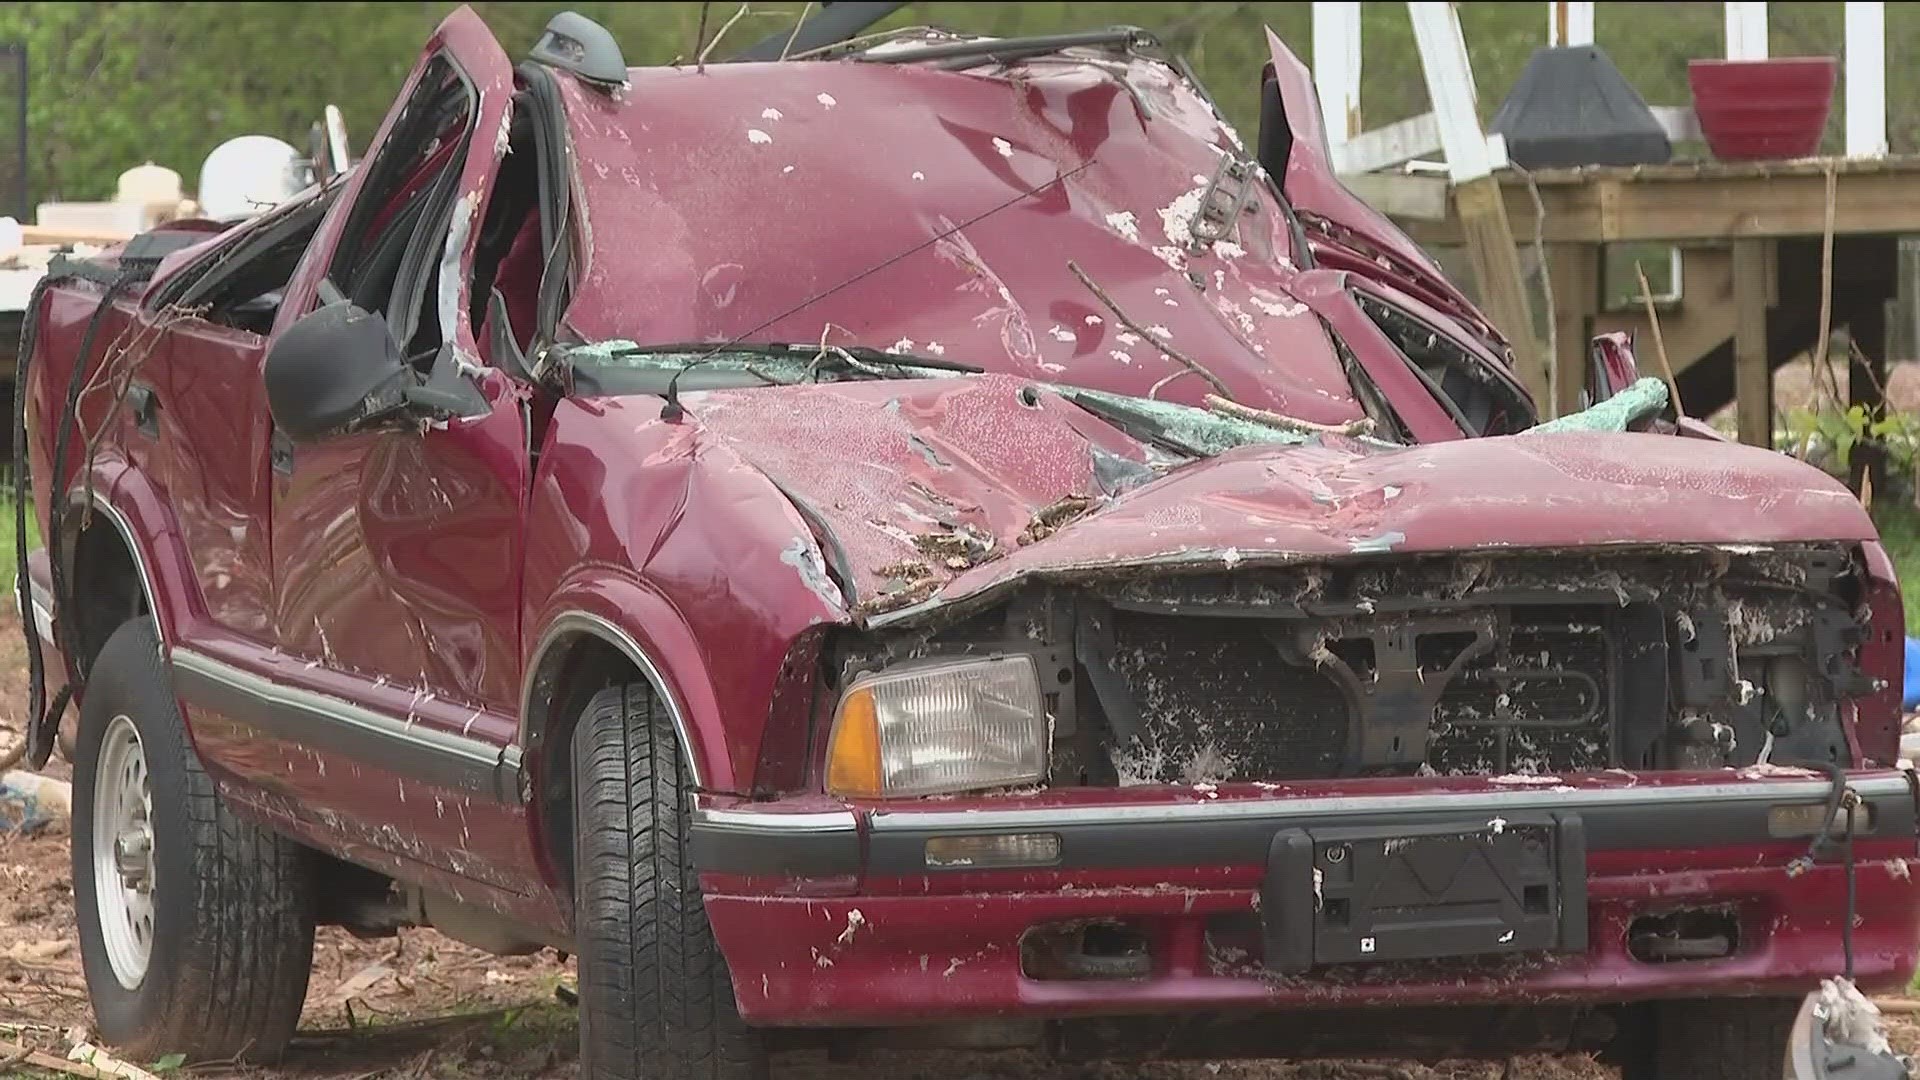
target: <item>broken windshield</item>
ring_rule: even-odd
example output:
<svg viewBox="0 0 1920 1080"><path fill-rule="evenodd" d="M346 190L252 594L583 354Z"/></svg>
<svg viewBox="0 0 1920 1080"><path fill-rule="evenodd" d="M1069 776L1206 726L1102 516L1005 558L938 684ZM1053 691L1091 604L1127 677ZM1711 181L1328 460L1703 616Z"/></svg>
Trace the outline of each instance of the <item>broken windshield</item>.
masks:
<svg viewBox="0 0 1920 1080"><path fill-rule="evenodd" d="M855 380L938 378L980 374L983 369L959 362L859 347L788 344L730 346L723 349L685 345L653 347L617 340L569 348L564 355L576 393L592 395L650 394L718 390ZM1260 444L1299 445L1324 434L1362 434L1329 429L1250 409L1244 417L1228 411L1229 402L1218 408L1203 408L1067 385L1037 384L1138 439L1185 457L1207 458L1239 447Z"/></svg>

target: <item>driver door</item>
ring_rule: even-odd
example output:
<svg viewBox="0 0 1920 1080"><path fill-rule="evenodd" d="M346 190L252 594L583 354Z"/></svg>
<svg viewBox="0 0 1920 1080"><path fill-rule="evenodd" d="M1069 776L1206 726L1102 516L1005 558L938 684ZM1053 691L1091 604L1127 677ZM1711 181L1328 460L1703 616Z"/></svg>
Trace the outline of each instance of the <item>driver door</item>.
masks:
<svg viewBox="0 0 1920 1080"><path fill-rule="evenodd" d="M406 421L295 444L276 431L271 457L272 634L277 648L262 665L278 696L239 752L278 763L263 792L317 844L410 881L493 892L497 904L538 894L516 763L506 759L517 728L519 673L518 602L528 459L521 387L499 370L479 368L469 288L476 238L496 177L514 90L511 65L479 18L463 7L441 25L295 277L275 332L340 295L384 317L411 363L436 382L463 380L474 407L454 419Z"/></svg>

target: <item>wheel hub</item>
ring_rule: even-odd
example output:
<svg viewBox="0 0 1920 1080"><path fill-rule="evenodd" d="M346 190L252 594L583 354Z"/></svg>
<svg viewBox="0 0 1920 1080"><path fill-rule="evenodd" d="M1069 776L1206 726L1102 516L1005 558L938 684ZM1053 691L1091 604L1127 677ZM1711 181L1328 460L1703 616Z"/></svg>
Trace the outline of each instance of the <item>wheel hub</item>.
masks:
<svg viewBox="0 0 1920 1080"><path fill-rule="evenodd" d="M114 856L124 887L144 892L150 890L152 874L151 854L152 850L152 841L149 829L142 827L121 834L115 841Z"/></svg>
<svg viewBox="0 0 1920 1080"><path fill-rule="evenodd" d="M97 917L107 957L116 980L127 990L137 989L144 979L151 957L154 934L153 892L156 874L151 813L151 791L143 744L132 719L122 714L111 720L102 738L94 779L92 842L93 883Z"/></svg>

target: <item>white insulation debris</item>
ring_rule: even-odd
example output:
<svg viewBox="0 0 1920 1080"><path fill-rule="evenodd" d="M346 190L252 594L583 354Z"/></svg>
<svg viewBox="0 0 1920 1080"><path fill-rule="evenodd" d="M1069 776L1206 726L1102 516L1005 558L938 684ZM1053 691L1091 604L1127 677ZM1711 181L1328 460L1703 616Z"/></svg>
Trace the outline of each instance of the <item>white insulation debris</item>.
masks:
<svg viewBox="0 0 1920 1080"><path fill-rule="evenodd" d="M1863 994L1851 980L1836 977L1823 980L1813 1012L1822 1021L1828 1037L1836 1042L1848 1043L1862 1048L1870 1054L1889 1054L1890 1050L1884 1019L1877 1006Z"/></svg>

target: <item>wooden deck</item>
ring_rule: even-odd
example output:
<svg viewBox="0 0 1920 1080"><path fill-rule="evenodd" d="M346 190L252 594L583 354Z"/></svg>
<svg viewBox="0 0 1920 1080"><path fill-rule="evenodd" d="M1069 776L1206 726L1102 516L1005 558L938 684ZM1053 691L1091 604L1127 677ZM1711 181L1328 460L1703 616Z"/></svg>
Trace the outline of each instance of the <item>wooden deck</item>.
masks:
<svg viewBox="0 0 1920 1080"><path fill-rule="evenodd" d="M1598 167L1499 174L1501 195L1515 241L1524 252L1537 242L1544 247L1552 280L1555 353L1550 367L1521 372L1542 401L1553 399L1557 412L1575 409L1585 373L1587 340L1596 330L1634 330L1644 371L1658 370L1643 312L1602 310L1602 258L1607 245L1652 242L1679 246L1684 267L1682 297L1660 311L1661 328L1690 413L1701 415L1738 399L1742 440L1768 446L1773 431L1771 369L1813 346L1819 335L1823 246L1833 236L1831 327L1845 326L1872 364L1855 366L1850 395L1855 401L1876 402L1886 359L1886 303L1896 295L1898 237L1920 234L1920 155L1879 158L1826 158L1760 163L1691 162L1639 167ZM1467 247L1472 231L1462 227L1457 199L1434 198L1435 177L1369 177L1362 192L1429 248ZM1511 336L1532 335L1531 355L1547 355L1537 289L1534 327L1502 326Z"/></svg>

